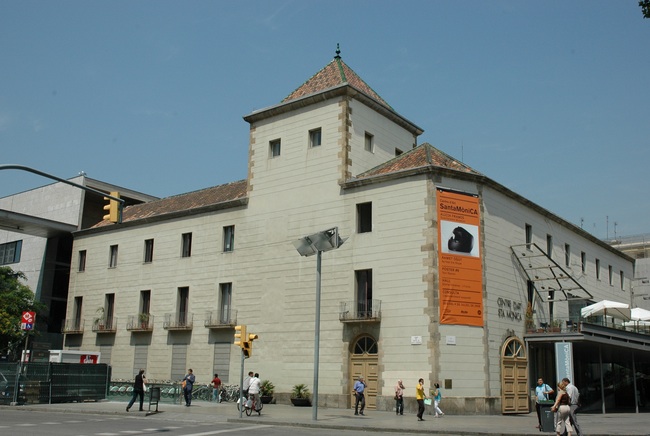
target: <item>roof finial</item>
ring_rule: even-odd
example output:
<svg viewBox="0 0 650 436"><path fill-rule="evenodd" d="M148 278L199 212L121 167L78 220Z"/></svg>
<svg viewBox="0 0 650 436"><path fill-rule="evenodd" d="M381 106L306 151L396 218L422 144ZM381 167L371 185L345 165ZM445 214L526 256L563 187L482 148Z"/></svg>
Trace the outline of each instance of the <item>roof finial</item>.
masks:
<svg viewBox="0 0 650 436"><path fill-rule="evenodd" d="M341 58L340 56L340 52L339 43L337 43L337 47L335 59L339 59Z"/></svg>

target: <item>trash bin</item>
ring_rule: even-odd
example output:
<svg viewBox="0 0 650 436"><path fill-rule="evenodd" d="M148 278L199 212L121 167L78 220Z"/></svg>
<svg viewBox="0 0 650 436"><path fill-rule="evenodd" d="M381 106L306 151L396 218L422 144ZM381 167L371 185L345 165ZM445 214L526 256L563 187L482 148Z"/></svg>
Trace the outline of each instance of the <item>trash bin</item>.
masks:
<svg viewBox="0 0 650 436"><path fill-rule="evenodd" d="M548 400L550 401L540 401L541 432L555 433L555 413L550 409L554 406L554 401Z"/></svg>

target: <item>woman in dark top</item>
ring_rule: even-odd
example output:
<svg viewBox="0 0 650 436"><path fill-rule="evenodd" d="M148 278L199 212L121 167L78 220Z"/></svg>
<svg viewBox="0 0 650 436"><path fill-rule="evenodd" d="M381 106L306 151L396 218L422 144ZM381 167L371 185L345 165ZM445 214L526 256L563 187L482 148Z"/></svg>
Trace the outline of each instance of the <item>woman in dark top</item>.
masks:
<svg viewBox="0 0 650 436"><path fill-rule="evenodd" d="M144 386L146 378L144 374L146 370L140 369L138 374L135 377L135 381L134 381L132 398L126 408L127 413L134 403L139 394L140 400L140 406L139 411L144 411L143 407L144 397Z"/></svg>

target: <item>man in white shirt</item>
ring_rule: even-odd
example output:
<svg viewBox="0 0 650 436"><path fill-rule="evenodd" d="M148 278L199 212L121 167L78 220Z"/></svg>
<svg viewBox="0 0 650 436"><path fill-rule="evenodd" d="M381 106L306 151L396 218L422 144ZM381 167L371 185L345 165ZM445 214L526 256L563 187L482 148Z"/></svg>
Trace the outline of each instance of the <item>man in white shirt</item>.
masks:
<svg viewBox="0 0 650 436"><path fill-rule="evenodd" d="M243 381L242 389L244 398L248 398L250 384L254 374L251 370Z"/></svg>
<svg viewBox="0 0 650 436"><path fill-rule="evenodd" d="M259 398L261 382L259 378L259 374L255 373L253 377L252 377L250 381L249 392L249 398L252 400L253 410L257 410L259 407L259 403L260 399Z"/></svg>
<svg viewBox="0 0 650 436"><path fill-rule="evenodd" d="M565 389L570 398L570 409L569 418L577 436L582 436L581 430L577 422L576 415L575 413L579 406L579 391L576 386L572 384L568 378L563 378L562 381L566 383Z"/></svg>

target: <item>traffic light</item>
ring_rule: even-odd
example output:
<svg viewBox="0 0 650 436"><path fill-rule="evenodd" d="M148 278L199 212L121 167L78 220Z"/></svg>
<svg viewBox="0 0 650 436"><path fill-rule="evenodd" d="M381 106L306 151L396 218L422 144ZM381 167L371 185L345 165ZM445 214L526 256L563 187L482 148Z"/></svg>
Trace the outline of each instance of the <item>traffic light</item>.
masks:
<svg viewBox="0 0 650 436"><path fill-rule="evenodd" d="M252 353L253 341L254 340L258 338L258 335L254 334L248 334L247 338L249 339L245 342L244 341L243 351L245 358L247 358L251 357Z"/></svg>
<svg viewBox="0 0 650 436"><path fill-rule="evenodd" d="M116 200L111 199L107 197L104 197L104 200L108 200L110 202L102 208L109 213L105 215L103 217L104 220L109 220L114 223L120 222L120 203ZM114 197L119 198L119 192L110 192L110 195Z"/></svg>
<svg viewBox="0 0 650 436"><path fill-rule="evenodd" d="M235 330L234 339L235 337L234 345L238 346L244 350L244 346L246 338L246 325L237 325L236 327L235 325Z"/></svg>

